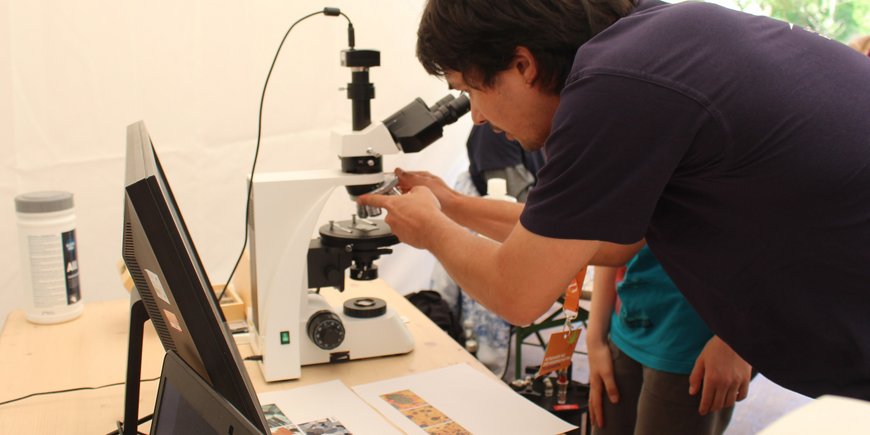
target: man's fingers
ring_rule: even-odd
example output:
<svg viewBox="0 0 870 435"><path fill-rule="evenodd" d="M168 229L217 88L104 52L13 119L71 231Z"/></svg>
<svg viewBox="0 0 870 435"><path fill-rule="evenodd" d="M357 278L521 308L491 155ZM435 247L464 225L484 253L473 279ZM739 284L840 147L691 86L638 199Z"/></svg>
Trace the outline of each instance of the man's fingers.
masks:
<svg viewBox="0 0 870 435"><path fill-rule="evenodd" d="M723 408L727 408L735 406L736 399L739 393L737 389L729 389L724 397Z"/></svg>
<svg viewBox="0 0 870 435"><path fill-rule="evenodd" d="M702 394L699 409L699 415L706 415L709 411L712 405L713 401L715 397L715 392L712 387L711 387L705 383L701 390Z"/></svg>
<svg viewBox="0 0 870 435"><path fill-rule="evenodd" d="M744 381L740 384L736 399L737 401L741 401L745 399L748 395L749 387L749 380L745 380L747 381Z"/></svg>
<svg viewBox="0 0 870 435"><path fill-rule="evenodd" d="M695 395L700 390L703 377L705 372L703 360L699 358L696 362L690 375L689 380L690 384L689 393L691 395Z"/></svg>
<svg viewBox="0 0 870 435"><path fill-rule="evenodd" d="M430 172L424 171L406 171L400 168L396 168L394 171L394 174L401 179L403 178L422 177L427 178L431 178L434 176Z"/></svg>
<svg viewBox="0 0 870 435"><path fill-rule="evenodd" d="M406 171L400 168L395 168L394 173L399 180L398 187L402 192L407 193L413 187L422 182L419 179L419 172L410 171Z"/></svg>
<svg viewBox="0 0 870 435"><path fill-rule="evenodd" d="M390 199L388 195L368 194L357 197L357 202L362 205L365 205L382 208L387 208L387 205Z"/></svg>
<svg viewBox="0 0 870 435"><path fill-rule="evenodd" d="M712 412L716 412L722 409L726 406L727 401L727 397L730 390L726 389L718 389L715 394L714 398L709 411Z"/></svg>

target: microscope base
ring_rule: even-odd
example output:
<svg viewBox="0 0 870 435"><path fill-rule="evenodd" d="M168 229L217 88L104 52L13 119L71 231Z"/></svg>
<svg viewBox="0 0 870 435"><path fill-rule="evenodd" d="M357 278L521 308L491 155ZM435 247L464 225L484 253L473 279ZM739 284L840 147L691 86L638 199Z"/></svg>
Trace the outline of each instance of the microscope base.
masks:
<svg viewBox="0 0 870 435"><path fill-rule="evenodd" d="M303 339L300 347L302 365L318 364L339 361L353 360L408 353L414 349L414 341L404 322L394 310L387 308L387 312L379 317L371 318L354 318L347 316L339 311L335 313L340 317L345 329L345 338L341 345L333 349L326 350L318 347L307 337ZM300 328L305 328L306 324L301 324Z"/></svg>
<svg viewBox="0 0 870 435"><path fill-rule="evenodd" d="M253 324L249 322L252 334L251 346L255 353L263 355L260 367L265 380L269 382L296 379L301 376L301 366L334 362L340 362L407 353L414 349L414 340L403 319L392 308L387 307L386 312L378 317L366 318L355 318L345 315L341 309L334 309L320 294L308 293L307 303L298 326L298 338L296 346L290 344L277 348L278 352L274 353L267 352L266 342L279 342L278 334L271 336L261 336ZM316 346L306 332L309 318L314 314L327 309L340 318L345 330L343 343L333 349L326 350Z"/></svg>

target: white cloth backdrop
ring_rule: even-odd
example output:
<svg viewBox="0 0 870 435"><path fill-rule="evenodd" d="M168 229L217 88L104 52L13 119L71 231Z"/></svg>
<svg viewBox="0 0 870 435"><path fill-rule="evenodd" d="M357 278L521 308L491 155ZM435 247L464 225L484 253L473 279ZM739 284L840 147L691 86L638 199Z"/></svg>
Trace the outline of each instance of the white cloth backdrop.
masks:
<svg viewBox="0 0 870 435"><path fill-rule="evenodd" d="M382 65L370 72L377 91L372 106L373 119L383 119L418 96L431 104L448 92L444 82L426 75L415 58L416 29L424 0L256 1L252 2L83 0L75 2L56 1L0 0L0 233L5 249L0 250L0 326L9 311L23 305L25 295L21 282L13 197L34 190L68 190L75 194L82 292L85 302L126 297L115 266L120 254L125 136L125 126L140 119L146 122L211 281L224 282L241 247L244 229L245 179L253 158L260 92L277 45L292 21L328 5L339 7L355 22L357 47L381 50ZM350 102L339 88L350 82L350 71L339 64L339 52L346 47L346 20L319 15L295 27L281 53L267 92L263 120L264 137L257 171L337 168L339 163L327 145L330 130L350 127ZM443 176L449 184L467 164L464 143L470 124L468 117L446 129L445 138L419 154L387 157L384 166L426 169ZM403 245L379 262L382 277L402 293L428 287L433 258L424 252ZM348 218L354 207L342 189L329 201L322 220Z"/></svg>

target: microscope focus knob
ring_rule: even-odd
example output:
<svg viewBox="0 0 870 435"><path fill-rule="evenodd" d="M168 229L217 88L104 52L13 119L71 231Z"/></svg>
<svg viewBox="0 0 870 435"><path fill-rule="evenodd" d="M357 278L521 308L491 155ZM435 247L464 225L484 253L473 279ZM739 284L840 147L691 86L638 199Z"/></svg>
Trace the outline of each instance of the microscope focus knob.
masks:
<svg viewBox="0 0 870 435"><path fill-rule="evenodd" d="M345 337L345 330L341 320L335 313L324 310L316 313L309 318L307 325L307 333L309 337L319 348L327 350L333 349L339 346L343 341Z"/></svg>

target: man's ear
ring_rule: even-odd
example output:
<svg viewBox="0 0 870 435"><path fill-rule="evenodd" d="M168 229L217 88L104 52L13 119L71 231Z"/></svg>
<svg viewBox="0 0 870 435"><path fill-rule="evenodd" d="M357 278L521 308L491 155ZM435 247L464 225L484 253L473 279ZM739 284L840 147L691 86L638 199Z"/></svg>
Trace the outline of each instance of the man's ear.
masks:
<svg viewBox="0 0 870 435"><path fill-rule="evenodd" d="M529 49L523 46L517 46L514 55L514 59L512 65L523 78L525 83L528 85L534 84L537 80L538 74L537 65L537 61Z"/></svg>

